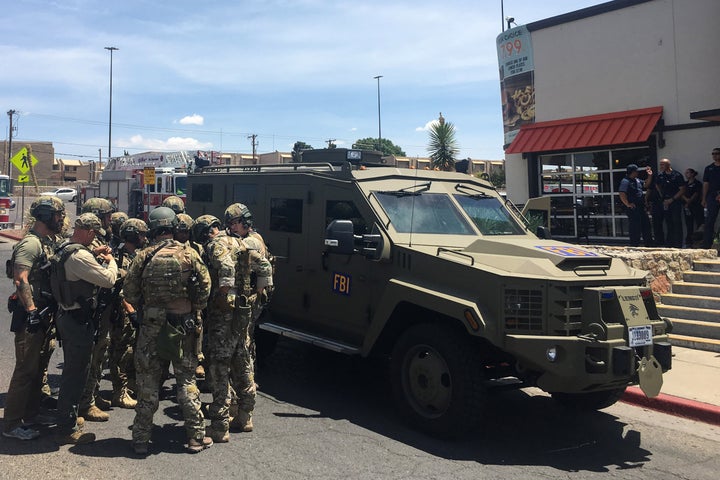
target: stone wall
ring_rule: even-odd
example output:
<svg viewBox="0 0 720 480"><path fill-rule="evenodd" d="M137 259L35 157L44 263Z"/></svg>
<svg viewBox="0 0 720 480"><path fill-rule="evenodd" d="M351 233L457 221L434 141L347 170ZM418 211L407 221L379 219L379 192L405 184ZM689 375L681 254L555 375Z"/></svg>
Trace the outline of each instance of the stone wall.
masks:
<svg viewBox="0 0 720 480"><path fill-rule="evenodd" d="M718 251L714 249L685 249L663 248L625 247L599 246L582 246L586 249L613 257L622 259L625 263L634 268L647 271L646 284L651 287L656 296L663 293L672 292L672 283L683 280L683 272L692 270L693 262L699 260L713 260L718 258Z"/></svg>

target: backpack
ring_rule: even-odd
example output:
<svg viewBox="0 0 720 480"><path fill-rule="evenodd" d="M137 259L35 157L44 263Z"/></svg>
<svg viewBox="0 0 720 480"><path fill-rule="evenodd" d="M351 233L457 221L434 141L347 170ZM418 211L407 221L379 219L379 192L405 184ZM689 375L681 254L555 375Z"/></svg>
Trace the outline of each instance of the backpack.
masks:
<svg viewBox="0 0 720 480"><path fill-rule="evenodd" d="M65 263L70 256L79 249L86 248L82 244L76 243L64 242L56 249L54 254L49 259L50 266L49 267L50 284L53 297L58 304L67 306L75 303L76 299L72 297L72 290L71 283L66 280Z"/></svg>
<svg viewBox="0 0 720 480"><path fill-rule="evenodd" d="M152 303L161 306L166 306L180 298L188 298L188 280L191 270L190 266L187 262L184 248L179 245L168 244L162 246L152 254L141 275L143 286L143 293L146 300L151 299Z"/></svg>

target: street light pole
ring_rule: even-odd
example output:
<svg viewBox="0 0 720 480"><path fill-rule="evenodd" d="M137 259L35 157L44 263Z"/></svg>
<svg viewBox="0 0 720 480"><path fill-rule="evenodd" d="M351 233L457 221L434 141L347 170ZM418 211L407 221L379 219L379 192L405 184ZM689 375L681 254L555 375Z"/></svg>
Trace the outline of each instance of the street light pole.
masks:
<svg viewBox="0 0 720 480"><path fill-rule="evenodd" d="M110 52L110 68L109 109L109 119L108 148L108 163L110 162L111 156L111 149L112 127L112 92L113 70L113 52L119 49L111 46L109 47L103 47ZM102 157L100 157L99 166L99 170L98 174L102 174Z"/></svg>
<svg viewBox="0 0 720 480"><path fill-rule="evenodd" d="M381 133L381 121L380 98L380 79L384 76L379 75L372 78L377 79L377 88L378 110L378 151L382 151L381 142L382 138Z"/></svg>

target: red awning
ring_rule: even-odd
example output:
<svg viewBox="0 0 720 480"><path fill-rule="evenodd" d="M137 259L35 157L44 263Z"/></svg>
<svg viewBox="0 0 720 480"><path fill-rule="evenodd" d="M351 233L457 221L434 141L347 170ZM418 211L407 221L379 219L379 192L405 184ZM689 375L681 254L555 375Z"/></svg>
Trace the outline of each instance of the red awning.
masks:
<svg viewBox="0 0 720 480"><path fill-rule="evenodd" d="M555 151L646 142L662 114L663 106L649 108L544 122L523 125L515 138L505 152L509 153L540 152Z"/></svg>

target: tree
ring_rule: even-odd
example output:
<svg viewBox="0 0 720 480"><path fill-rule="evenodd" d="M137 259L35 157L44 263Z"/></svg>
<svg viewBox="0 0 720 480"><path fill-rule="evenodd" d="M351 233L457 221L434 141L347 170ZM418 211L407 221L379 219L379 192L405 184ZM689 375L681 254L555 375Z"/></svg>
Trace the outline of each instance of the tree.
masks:
<svg viewBox="0 0 720 480"><path fill-rule="evenodd" d="M385 155L406 156L406 153L398 146L394 144L391 140L384 138L383 137L379 143L377 138L366 137L368 138L359 139L354 142L353 147L354 148L370 150L379 150Z"/></svg>
<svg viewBox="0 0 720 480"><path fill-rule="evenodd" d="M432 167L442 170L448 171L453 170L455 162L455 158L459 151L455 134L455 126L450 122L446 122L441 112L438 121L431 125L429 132L430 141L427 149L430 156Z"/></svg>
<svg viewBox="0 0 720 480"><path fill-rule="evenodd" d="M298 163L301 161L301 152L304 150L313 149L312 146L301 141L296 141L294 145L291 153L293 162Z"/></svg>
<svg viewBox="0 0 720 480"><path fill-rule="evenodd" d="M504 168L493 168L489 176L489 181L497 188L505 188L506 177Z"/></svg>

